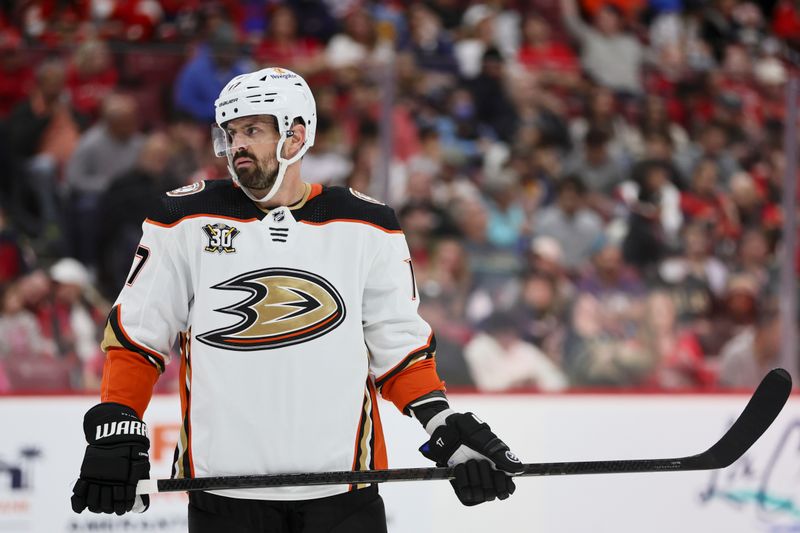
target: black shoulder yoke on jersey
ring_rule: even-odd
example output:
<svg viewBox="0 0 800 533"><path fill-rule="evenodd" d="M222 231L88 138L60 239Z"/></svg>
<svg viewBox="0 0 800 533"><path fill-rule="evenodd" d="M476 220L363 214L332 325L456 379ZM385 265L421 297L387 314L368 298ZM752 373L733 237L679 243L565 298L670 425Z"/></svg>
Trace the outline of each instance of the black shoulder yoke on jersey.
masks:
<svg viewBox="0 0 800 533"><path fill-rule="evenodd" d="M400 231L401 227L393 209L376 201L372 201L363 195L358 196L345 187L333 187L323 186L322 192L309 200L306 204L292 212L297 221L304 221L312 223L324 223L337 220L365 222L379 227L387 231Z"/></svg>
<svg viewBox="0 0 800 533"><path fill-rule="evenodd" d="M172 191L161 196L148 217L153 222L164 225L171 225L188 216L197 215L211 215L244 220L251 219L261 219L266 215L260 209L235 186L231 180L209 180L200 182Z"/></svg>

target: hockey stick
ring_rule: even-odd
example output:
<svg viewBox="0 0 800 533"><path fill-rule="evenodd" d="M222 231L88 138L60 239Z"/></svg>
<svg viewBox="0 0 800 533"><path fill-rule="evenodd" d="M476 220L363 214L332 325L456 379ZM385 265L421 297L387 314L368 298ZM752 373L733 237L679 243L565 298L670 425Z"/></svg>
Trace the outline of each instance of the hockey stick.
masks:
<svg viewBox="0 0 800 533"><path fill-rule="evenodd" d="M785 370L778 368L769 372L759 385L740 416L718 442L702 453L686 457L663 459L617 460L525 464L521 476L536 476L706 470L725 468L737 460L755 443L771 424L784 406L791 392L791 377ZM343 471L265 475L229 476L183 479L151 479L138 481L137 494L187 491L341 484L360 484L405 481L440 480L453 478L453 467L431 467L362 471Z"/></svg>

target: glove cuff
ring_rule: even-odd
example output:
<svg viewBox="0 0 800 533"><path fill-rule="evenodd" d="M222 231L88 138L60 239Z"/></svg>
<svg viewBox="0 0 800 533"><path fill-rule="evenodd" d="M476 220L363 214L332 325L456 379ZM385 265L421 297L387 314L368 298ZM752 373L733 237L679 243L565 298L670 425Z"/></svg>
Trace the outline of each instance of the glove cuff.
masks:
<svg viewBox="0 0 800 533"><path fill-rule="evenodd" d="M132 408L119 403L105 402L94 406L84 415L84 431L87 443L91 445L113 445L122 443L129 444L134 443L143 445L149 448L149 442L146 425L138 416Z"/></svg>
<svg viewBox="0 0 800 533"><path fill-rule="evenodd" d="M426 432L430 435L434 434L433 433L438 427L446 425L446 419L451 415L457 413L452 409L448 408L441 411L432 417L425 426Z"/></svg>

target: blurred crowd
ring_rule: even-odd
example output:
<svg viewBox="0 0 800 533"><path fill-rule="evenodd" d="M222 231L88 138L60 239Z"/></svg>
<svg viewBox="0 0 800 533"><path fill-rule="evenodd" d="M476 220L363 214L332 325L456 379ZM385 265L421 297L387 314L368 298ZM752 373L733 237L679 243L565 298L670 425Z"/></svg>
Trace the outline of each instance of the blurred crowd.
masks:
<svg viewBox="0 0 800 533"><path fill-rule="evenodd" d="M214 157L209 135L215 97L232 76L263 66L283 66L304 75L315 93L319 116L316 144L303 160L307 181L351 187L386 201L397 211L411 250L423 314L436 331L438 368L449 386L484 390L634 387L673 389L753 386L778 359L780 328L777 306L784 173L785 86L800 48L800 0L434 0L367 2L360 0L189 0L20 0L0 3L0 351L0 391L93 390L99 386L103 360L99 345L107 312L126 279L153 195L202 179L227 179L226 160ZM174 391L176 379L164 376L158 387Z"/></svg>

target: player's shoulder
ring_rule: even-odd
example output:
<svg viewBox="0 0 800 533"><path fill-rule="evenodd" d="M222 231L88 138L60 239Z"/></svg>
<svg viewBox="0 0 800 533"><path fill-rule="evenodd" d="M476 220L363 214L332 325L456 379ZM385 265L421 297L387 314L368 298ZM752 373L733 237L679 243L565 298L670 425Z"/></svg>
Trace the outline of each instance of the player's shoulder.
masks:
<svg viewBox="0 0 800 533"><path fill-rule="evenodd" d="M160 196L147 218L149 222L164 226L172 226L189 217L207 216L246 220L259 217L261 213L253 205L230 180L203 180L167 192Z"/></svg>
<svg viewBox="0 0 800 533"><path fill-rule="evenodd" d="M295 217L299 220L314 224L326 224L330 222L347 222L364 223L389 232L400 232L401 230L399 222L394 210L385 204L351 188L336 186L323 186L320 192L312 198L300 209L295 212Z"/></svg>

